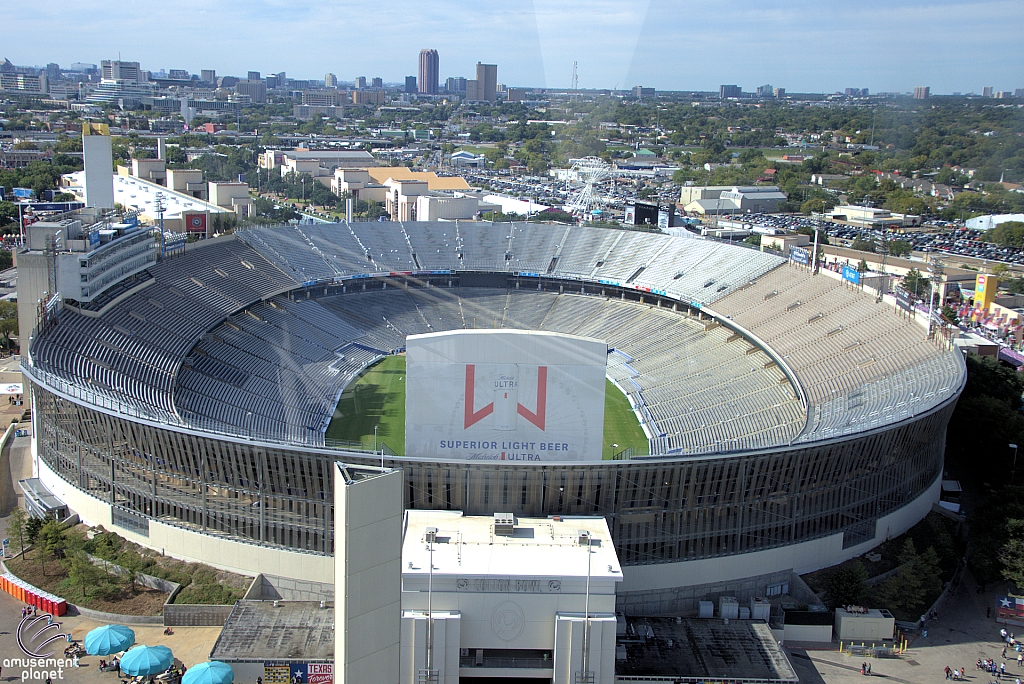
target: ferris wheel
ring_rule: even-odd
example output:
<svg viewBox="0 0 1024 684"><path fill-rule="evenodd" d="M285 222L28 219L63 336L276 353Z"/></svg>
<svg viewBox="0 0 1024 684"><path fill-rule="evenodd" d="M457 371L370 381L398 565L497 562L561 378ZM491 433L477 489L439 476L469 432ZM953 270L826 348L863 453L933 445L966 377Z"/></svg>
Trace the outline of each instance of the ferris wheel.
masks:
<svg viewBox="0 0 1024 684"><path fill-rule="evenodd" d="M579 187L566 206L566 210L573 214L585 219L589 219L591 210L603 204L603 201L595 189L601 183L611 177L612 169L610 165L601 159L593 156L581 158L575 161L572 166L570 176L574 178Z"/></svg>

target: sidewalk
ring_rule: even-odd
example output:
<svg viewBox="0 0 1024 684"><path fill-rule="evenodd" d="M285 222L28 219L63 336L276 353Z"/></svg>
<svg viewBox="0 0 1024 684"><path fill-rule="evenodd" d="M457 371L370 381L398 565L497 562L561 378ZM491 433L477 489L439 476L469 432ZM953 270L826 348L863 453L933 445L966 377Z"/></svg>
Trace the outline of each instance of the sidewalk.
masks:
<svg viewBox="0 0 1024 684"><path fill-rule="evenodd" d="M973 577L968 573L955 592L950 596L938 617L925 625L928 637L918 636L913 639L907 652L900 659L866 659L872 665L872 675L903 684L923 684L945 680L944 667L965 668L965 681L979 683L992 682L994 675L975 669L977 659L991 658L1006 664L1005 682L1024 675L1024 668L1018 670L1015 651L1009 650L1005 661L1000 657L1003 645L999 633L1002 626L986 616L986 607L994 606L996 594L1004 593L1002 586L978 595ZM864 658L834 651L800 651L795 649L791 652L794 667L802 663L812 665L825 682L864 682L859 669Z"/></svg>

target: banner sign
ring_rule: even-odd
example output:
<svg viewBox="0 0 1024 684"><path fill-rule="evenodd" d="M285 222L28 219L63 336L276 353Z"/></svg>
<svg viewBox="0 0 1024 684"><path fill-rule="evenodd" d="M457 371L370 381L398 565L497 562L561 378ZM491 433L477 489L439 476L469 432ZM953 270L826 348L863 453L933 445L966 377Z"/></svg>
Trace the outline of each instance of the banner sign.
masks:
<svg viewBox="0 0 1024 684"><path fill-rule="evenodd" d="M842 278L847 281L858 285L860 284L860 274L858 270L845 264L842 268Z"/></svg>
<svg viewBox="0 0 1024 684"><path fill-rule="evenodd" d="M896 288L894 292L896 299L897 305L901 308L907 311L913 311L914 307L911 295L901 288Z"/></svg>
<svg viewBox="0 0 1024 684"><path fill-rule="evenodd" d="M607 347L604 341L555 333L500 330L464 330L407 336L406 454L430 458L516 462L601 460Z"/></svg>
<svg viewBox="0 0 1024 684"><path fill-rule="evenodd" d="M804 248L798 247L792 247L790 253L790 258L793 262L801 264L806 266L810 264L810 252Z"/></svg>

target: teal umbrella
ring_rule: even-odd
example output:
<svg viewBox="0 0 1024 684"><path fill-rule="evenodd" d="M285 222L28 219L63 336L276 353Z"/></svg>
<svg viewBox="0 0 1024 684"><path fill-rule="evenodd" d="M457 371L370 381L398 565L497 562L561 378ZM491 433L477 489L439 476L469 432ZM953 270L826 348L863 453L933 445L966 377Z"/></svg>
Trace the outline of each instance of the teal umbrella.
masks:
<svg viewBox="0 0 1024 684"><path fill-rule="evenodd" d="M210 661L198 664L187 670L185 674L182 678L181 684L231 684L234 678L234 674L232 669L228 664L217 661Z"/></svg>
<svg viewBox="0 0 1024 684"><path fill-rule="evenodd" d="M135 634L130 628L120 625L113 624L99 627L92 630L85 637L85 647L88 654L93 655L108 655L125 651L133 645L135 640Z"/></svg>
<svg viewBox="0 0 1024 684"><path fill-rule="evenodd" d="M121 658L120 665L121 671L132 676L144 676L158 674L168 669L173 662L173 655L170 649L165 646L149 646L141 645L131 649Z"/></svg>

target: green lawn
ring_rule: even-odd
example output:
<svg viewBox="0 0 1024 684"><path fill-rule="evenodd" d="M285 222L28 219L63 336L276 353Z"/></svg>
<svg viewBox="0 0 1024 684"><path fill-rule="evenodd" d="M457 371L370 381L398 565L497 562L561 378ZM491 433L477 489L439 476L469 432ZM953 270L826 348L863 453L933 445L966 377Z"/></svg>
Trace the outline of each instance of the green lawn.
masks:
<svg viewBox="0 0 1024 684"><path fill-rule="evenodd" d="M405 389L406 356L389 356L365 371L342 395L326 434L326 438L360 443L364 448L372 449L374 444L374 426L377 426L377 440L384 443L397 454L405 454ZM634 448L636 454L647 455L648 441L626 397L610 381L606 381L604 433L602 458L608 459L630 446Z"/></svg>
<svg viewBox="0 0 1024 684"><path fill-rule="evenodd" d="M406 356L388 356L366 371L343 392L326 433L326 438L358 442L365 448L372 449L374 444L374 427L377 426L377 440L384 443L397 454L405 454L405 387Z"/></svg>
<svg viewBox="0 0 1024 684"><path fill-rule="evenodd" d="M649 443L626 397L610 380L606 381L604 428L604 436L602 454L602 459L608 459L632 445L635 455L647 455L649 451Z"/></svg>

